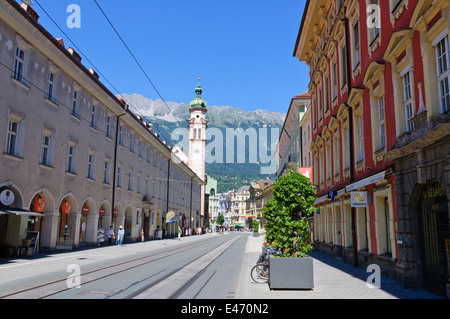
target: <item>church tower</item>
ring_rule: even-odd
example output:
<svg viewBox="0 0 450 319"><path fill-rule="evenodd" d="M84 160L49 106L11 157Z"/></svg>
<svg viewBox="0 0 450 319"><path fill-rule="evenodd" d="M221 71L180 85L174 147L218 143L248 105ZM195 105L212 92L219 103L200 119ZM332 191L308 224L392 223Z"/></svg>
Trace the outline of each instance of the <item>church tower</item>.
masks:
<svg viewBox="0 0 450 319"><path fill-rule="evenodd" d="M205 192L206 176L205 172L206 150L206 131L207 123L206 118L207 106L206 102L202 100L202 89L200 85L200 78L199 83L196 89L195 88L196 98L190 104L189 113L190 111L189 130L189 166L193 172L205 183L201 186L200 207L199 218L195 219L193 226L198 227L203 227L205 218Z"/></svg>
<svg viewBox="0 0 450 319"><path fill-rule="evenodd" d="M205 166L206 156L206 131L207 123L206 118L207 106L206 102L202 100L202 89L200 85L200 78L199 83L196 89L195 88L196 98L190 103L189 138L189 166L206 184Z"/></svg>

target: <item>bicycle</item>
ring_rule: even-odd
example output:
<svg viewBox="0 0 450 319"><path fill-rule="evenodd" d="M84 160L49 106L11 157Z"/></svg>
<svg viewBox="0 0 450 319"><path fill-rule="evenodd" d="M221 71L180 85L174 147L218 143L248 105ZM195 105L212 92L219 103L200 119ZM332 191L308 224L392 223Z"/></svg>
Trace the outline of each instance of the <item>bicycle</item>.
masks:
<svg viewBox="0 0 450 319"><path fill-rule="evenodd" d="M281 252L274 249L275 248L269 247L266 253L267 254L261 254L255 266L252 268L251 273L251 278L257 283L266 283L269 279L269 259L271 255L280 256Z"/></svg>

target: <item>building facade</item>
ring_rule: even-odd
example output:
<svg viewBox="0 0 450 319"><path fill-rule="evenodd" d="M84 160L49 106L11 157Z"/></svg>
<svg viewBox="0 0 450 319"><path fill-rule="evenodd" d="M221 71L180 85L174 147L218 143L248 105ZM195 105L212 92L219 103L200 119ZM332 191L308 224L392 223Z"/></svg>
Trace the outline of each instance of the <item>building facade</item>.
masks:
<svg viewBox="0 0 450 319"><path fill-rule="evenodd" d="M229 202L230 211L228 215L229 217L231 226L238 226L242 228L250 228L246 221L246 201L250 195L249 190L249 186L243 186L238 189L235 189L229 192L229 198L230 198Z"/></svg>
<svg viewBox="0 0 450 319"><path fill-rule="evenodd" d="M2 153L0 161L0 192L3 196L0 205L0 252L3 256L20 245L22 238L39 233L39 245L42 250L53 251L97 244L97 232L99 227L107 231L112 224L117 235L118 225L123 225L127 242L155 238L155 231L164 227L165 214L172 210L179 216L189 217L191 224L198 223L196 215L201 209L201 190L203 182L185 163L172 161L171 149L153 130L151 126L129 110L126 101L113 95L101 82L93 69L88 70L75 50L66 48L62 39L55 39L38 22L39 16L30 6L10 0L0 0L0 80L1 84L0 111L0 146ZM175 235L177 224L171 224L168 230Z"/></svg>
<svg viewBox="0 0 450 319"><path fill-rule="evenodd" d="M220 207L219 201L220 197L217 193L217 180L216 180L209 176L207 176L207 183L205 187L205 194L209 196L208 203L208 212L209 224L212 229L216 229L216 221L219 214L219 205ZM225 214L222 215L225 217Z"/></svg>
<svg viewBox="0 0 450 319"><path fill-rule="evenodd" d="M318 192L314 234L316 248L341 257L346 261L362 267L377 263L384 274L410 287L423 287L441 295L447 295L448 279L448 261L445 257L445 246L449 239L448 212L449 185L448 172L448 116L450 96L449 81L449 1L392 0L388 1L366 0L307 1L295 49L293 55L310 66L309 91L312 97L312 136L313 180ZM422 209L419 204L419 194L432 194L442 218L438 221L430 221L429 202L421 200ZM352 207L357 199L355 191L360 195L368 196L366 207ZM426 282L429 277L440 277L430 288ZM429 238L438 238L433 244ZM414 210L421 210L420 214L414 214Z"/></svg>
<svg viewBox="0 0 450 319"><path fill-rule="evenodd" d="M276 152L274 154L277 165L277 176L282 176L285 171L289 166L300 167L304 166L302 150L303 142L303 134L308 132L303 132L304 126L301 125L302 121L311 105L311 97L309 93L304 93L293 97L278 141Z"/></svg>

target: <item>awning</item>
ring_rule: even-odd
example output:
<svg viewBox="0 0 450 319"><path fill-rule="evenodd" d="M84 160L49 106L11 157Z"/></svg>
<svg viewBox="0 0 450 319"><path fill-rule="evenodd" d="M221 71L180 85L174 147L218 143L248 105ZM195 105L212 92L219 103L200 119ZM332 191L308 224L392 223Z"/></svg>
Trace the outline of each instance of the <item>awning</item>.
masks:
<svg viewBox="0 0 450 319"><path fill-rule="evenodd" d="M349 192L365 186L373 184L383 180L385 178L386 172L387 171L382 171L384 172L381 172L366 178L354 183L347 186L346 187L346 192Z"/></svg>
<svg viewBox="0 0 450 319"><path fill-rule="evenodd" d="M316 205L326 201L327 199L328 201L328 195L329 194L325 195L316 199L314 203Z"/></svg>
<svg viewBox="0 0 450 319"><path fill-rule="evenodd" d="M44 214L35 212L32 212L17 208L10 208L4 209L6 208L1 208L0 210L0 214L8 214L20 216L27 216L40 217L44 217Z"/></svg>

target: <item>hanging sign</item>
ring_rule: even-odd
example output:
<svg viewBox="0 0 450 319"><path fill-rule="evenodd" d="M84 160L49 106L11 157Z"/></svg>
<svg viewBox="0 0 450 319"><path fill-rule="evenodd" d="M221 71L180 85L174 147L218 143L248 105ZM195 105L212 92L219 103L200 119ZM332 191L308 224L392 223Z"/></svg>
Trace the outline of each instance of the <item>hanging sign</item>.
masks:
<svg viewBox="0 0 450 319"><path fill-rule="evenodd" d="M368 198L367 193L366 191L357 191L355 192L351 192L351 207L366 207L368 206L367 199Z"/></svg>
<svg viewBox="0 0 450 319"><path fill-rule="evenodd" d="M71 207L70 202L63 202L62 205L62 213L65 214L69 214L71 209Z"/></svg>
<svg viewBox="0 0 450 319"><path fill-rule="evenodd" d="M88 207L82 207L82 213L89 213L90 212L90 208Z"/></svg>
<svg viewBox="0 0 450 319"><path fill-rule="evenodd" d="M40 199L36 198L35 203L35 212L43 213L45 210L45 199Z"/></svg>
<svg viewBox="0 0 450 319"><path fill-rule="evenodd" d="M118 215L118 211L116 210L113 211L114 216L117 216Z"/></svg>
<svg viewBox="0 0 450 319"><path fill-rule="evenodd" d="M100 215L105 215L106 213L105 209L100 209L99 212Z"/></svg>

